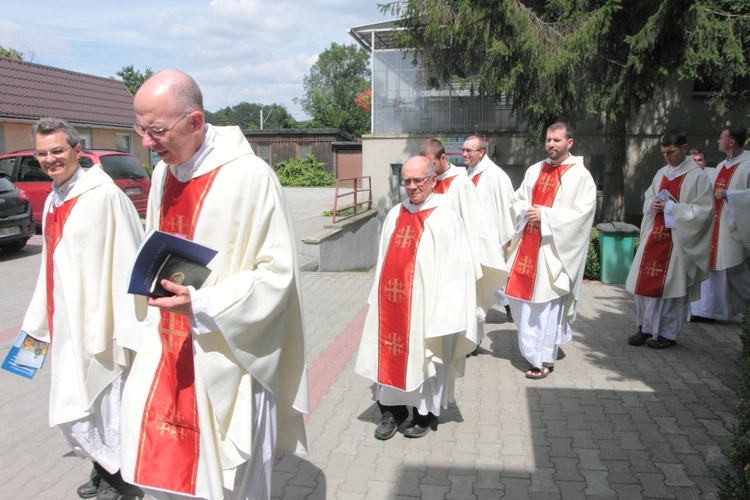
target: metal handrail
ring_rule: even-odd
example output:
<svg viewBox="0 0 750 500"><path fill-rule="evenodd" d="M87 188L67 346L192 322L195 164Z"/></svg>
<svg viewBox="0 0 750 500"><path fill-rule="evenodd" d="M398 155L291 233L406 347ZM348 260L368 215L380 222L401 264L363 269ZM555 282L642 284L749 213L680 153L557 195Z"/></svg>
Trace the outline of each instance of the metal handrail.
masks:
<svg viewBox="0 0 750 500"><path fill-rule="evenodd" d="M333 217L333 224L340 220L344 220L354 216L361 212L359 205L367 205L366 211L372 208L372 201L371 177L367 176L364 177L357 177L337 179L336 184ZM353 181L353 190L339 195L340 184L347 181ZM354 199L352 204L346 205L339 207L339 198L352 195ZM353 208L352 213L339 218L339 213ZM362 201L358 196L361 193L367 193L367 199ZM361 186L366 179L368 188L364 189Z"/></svg>

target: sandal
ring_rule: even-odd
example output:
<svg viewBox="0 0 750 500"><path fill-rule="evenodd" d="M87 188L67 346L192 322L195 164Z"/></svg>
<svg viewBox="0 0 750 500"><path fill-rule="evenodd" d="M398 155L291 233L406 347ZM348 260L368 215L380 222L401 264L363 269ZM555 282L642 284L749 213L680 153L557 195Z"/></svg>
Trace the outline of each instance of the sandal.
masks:
<svg viewBox="0 0 750 500"><path fill-rule="evenodd" d="M647 347L658 349L663 349L671 347L676 345L676 341L662 337L658 337L660 338L650 340L646 342Z"/></svg>
<svg viewBox="0 0 750 500"><path fill-rule="evenodd" d="M550 366L543 365L542 368L532 367L527 371L525 376L530 379L539 380L546 378L554 369L554 365Z"/></svg>

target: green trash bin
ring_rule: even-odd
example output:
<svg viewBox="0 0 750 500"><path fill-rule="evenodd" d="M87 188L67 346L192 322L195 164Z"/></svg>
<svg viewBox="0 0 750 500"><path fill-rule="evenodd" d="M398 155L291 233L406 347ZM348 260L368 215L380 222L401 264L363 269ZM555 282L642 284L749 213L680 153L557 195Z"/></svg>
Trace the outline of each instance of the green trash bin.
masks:
<svg viewBox="0 0 750 500"><path fill-rule="evenodd" d="M639 228L631 224L620 222L597 223L601 272L601 282L617 284L625 283L634 258L636 238L639 232Z"/></svg>

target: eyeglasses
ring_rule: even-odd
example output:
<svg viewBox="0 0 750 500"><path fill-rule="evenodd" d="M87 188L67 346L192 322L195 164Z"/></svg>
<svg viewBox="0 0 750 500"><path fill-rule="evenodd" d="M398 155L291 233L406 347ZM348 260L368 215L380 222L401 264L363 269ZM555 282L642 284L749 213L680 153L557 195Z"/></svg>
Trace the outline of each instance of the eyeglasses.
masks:
<svg viewBox="0 0 750 500"><path fill-rule="evenodd" d="M407 178L402 180L402 184L404 187L408 187L412 182L416 186L421 186L430 178L428 177L423 177L421 178Z"/></svg>
<svg viewBox="0 0 750 500"><path fill-rule="evenodd" d="M482 150L482 148L475 149L463 148L460 151L463 153L476 152Z"/></svg>
<svg viewBox="0 0 750 500"><path fill-rule="evenodd" d="M179 117L175 122L168 126L159 128L148 127L144 128L138 124L133 124L133 129L141 136L147 135L153 138L160 138L164 136L174 128L178 125L177 124L190 114L190 112L186 112Z"/></svg>
<svg viewBox="0 0 750 500"><path fill-rule="evenodd" d="M61 148L55 148L47 151L43 151L39 150L34 152L33 155L39 160L46 158L49 154L49 156L57 158L61 157L68 151L73 148L69 146L65 148L59 147Z"/></svg>

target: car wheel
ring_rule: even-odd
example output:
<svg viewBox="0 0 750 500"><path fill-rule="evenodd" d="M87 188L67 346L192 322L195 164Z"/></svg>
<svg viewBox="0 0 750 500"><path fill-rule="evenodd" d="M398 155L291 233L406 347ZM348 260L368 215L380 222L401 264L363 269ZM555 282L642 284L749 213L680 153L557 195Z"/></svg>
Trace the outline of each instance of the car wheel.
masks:
<svg viewBox="0 0 750 500"><path fill-rule="evenodd" d="M15 252L20 250L26 246L27 240L20 241L16 241L2 245L0 247L3 251L10 252Z"/></svg>

